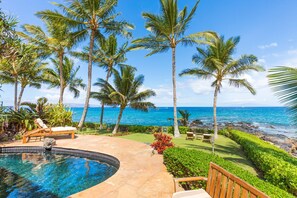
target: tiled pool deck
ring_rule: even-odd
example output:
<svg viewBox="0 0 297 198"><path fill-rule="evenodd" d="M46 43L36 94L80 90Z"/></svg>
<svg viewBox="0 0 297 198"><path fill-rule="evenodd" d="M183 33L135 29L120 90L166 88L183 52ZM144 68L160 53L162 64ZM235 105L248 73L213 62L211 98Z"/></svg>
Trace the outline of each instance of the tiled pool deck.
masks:
<svg viewBox="0 0 297 198"><path fill-rule="evenodd" d="M151 147L145 144L119 138L103 136L79 135L74 140L70 139L57 139L57 147L69 148L92 151L104 153L114 156L120 161L120 168L113 176L104 182L93 187L73 195L70 197L83 197L90 198L94 197L115 198L166 198L172 197L173 191L173 182L172 177L166 170L166 168L163 164L163 159L161 155L153 155ZM26 144L23 144L19 141L12 142L4 145L0 143L0 146L42 146L43 142L33 140Z"/></svg>

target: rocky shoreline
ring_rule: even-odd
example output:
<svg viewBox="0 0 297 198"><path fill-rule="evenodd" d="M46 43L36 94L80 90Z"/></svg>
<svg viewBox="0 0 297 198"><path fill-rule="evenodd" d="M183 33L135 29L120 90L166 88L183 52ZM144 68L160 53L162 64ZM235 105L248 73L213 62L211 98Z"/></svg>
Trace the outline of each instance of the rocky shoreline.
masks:
<svg viewBox="0 0 297 198"><path fill-rule="evenodd" d="M218 126L219 130L228 127L230 127L237 130L244 131L246 132L257 136L263 140L272 144L273 144L278 147L283 149L294 156L295 157L297 157L297 138L290 138L285 135L281 134L271 134L264 131L259 128L259 126L256 126L250 123L244 122L235 122L233 123L229 122L227 123L219 123ZM210 124L207 124L203 123L199 120L194 120L190 125L191 128L196 128L211 129L214 127ZM271 126L269 126L273 129L275 128Z"/></svg>

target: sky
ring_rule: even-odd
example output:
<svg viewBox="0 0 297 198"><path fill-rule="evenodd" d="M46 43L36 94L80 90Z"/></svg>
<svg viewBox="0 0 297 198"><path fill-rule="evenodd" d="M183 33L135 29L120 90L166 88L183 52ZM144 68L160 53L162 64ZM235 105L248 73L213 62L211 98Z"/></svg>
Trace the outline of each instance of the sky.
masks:
<svg viewBox="0 0 297 198"><path fill-rule="evenodd" d="M227 38L240 35L241 39L234 56L235 59L244 54L252 54L258 57L259 64L268 69L275 66L297 66L297 0L242 0L238 1L230 0L201 0L195 15L186 33L187 34L211 30L223 35ZM153 89L157 95L149 100L159 106L172 106L171 52L145 57L147 50L131 51L127 55L128 59L126 63L137 68L137 74L143 74L145 78L143 89ZM251 95L247 90L234 88L224 84L218 99L218 106L237 106L241 107L252 106L281 106L268 85L267 72L252 72L242 76L250 81L257 91L257 96ZM210 86L211 81L198 79L194 77L177 77L177 106L212 106L214 89ZM159 0L120 0L116 11L122 13L118 19L123 19L135 25L133 33L133 39L148 35L148 31L144 27L145 21L141 14L145 12L157 13L161 10ZM3 11L18 18L19 23L18 31L23 24L43 25L42 21L34 15L38 11L56 8L48 0L2 0L1 7ZM57 103L59 96L59 89L50 89L44 84L40 90L30 88L26 89L22 101L35 101L40 97L47 97L50 102ZM192 61L192 57L196 52L196 46L188 47L178 46L177 51L177 74L187 68L197 67ZM2 85L1 99L5 105L13 105L13 89L11 85ZM66 104L83 106L86 92L82 90L79 98L74 99L70 92L66 91L64 98ZM82 78L87 82L87 64L75 58L74 63L81 66L78 76ZM105 71L94 65L93 74L93 83L98 78L105 78ZM192 8L195 2L194 0L178 0L180 10L185 6ZM82 49L87 44L87 41L78 45L76 50ZM94 106L99 105L98 101L91 99L90 104ZM98 91L98 87L92 87L92 91ZM124 38L119 38L120 42L125 42ZM63 3L63 0L56 0L56 2Z"/></svg>

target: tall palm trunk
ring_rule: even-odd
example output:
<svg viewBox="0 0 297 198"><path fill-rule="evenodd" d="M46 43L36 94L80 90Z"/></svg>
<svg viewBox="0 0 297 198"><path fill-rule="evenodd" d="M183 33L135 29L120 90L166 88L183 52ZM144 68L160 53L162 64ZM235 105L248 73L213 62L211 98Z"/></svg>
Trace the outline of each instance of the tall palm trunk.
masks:
<svg viewBox="0 0 297 198"><path fill-rule="evenodd" d="M18 93L18 77L19 76L15 75L15 80L14 84L15 82L14 93L14 110L17 111L18 111L17 95Z"/></svg>
<svg viewBox="0 0 297 198"><path fill-rule="evenodd" d="M216 112L217 108L216 110L217 106L217 100L218 90L219 90L218 86L216 86L214 94L213 108L213 112L214 126L214 138L217 139L218 137L218 131L217 118L216 114L217 110Z"/></svg>
<svg viewBox="0 0 297 198"><path fill-rule="evenodd" d="M23 93L25 89L25 86L21 86L21 88L18 99L18 102L17 105L19 109L21 102Z"/></svg>
<svg viewBox="0 0 297 198"><path fill-rule="evenodd" d="M118 130L119 126L122 116L123 110L124 112L124 107L120 107L120 111L118 117L117 122L113 131L112 134L116 134Z"/></svg>
<svg viewBox="0 0 297 198"><path fill-rule="evenodd" d="M175 55L176 53L176 49L174 46L172 49L172 74L173 90L173 98L174 114L174 137L180 137L180 134L178 126L177 115L177 105L176 88L176 59Z"/></svg>
<svg viewBox="0 0 297 198"><path fill-rule="evenodd" d="M63 104L63 98L64 90L64 86L63 71L63 55L64 57L63 53L59 53L59 64L60 80L60 93L59 104Z"/></svg>
<svg viewBox="0 0 297 198"><path fill-rule="evenodd" d="M103 127L103 123L104 111L105 105L103 101L101 107L100 123L100 128L102 131ZM106 81L107 82L108 82L110 75L111 71L110 67L111 68L110 66L107 72Z"/></svg>
<svg viewBox="0 0 297 198"><path fill-rule="evenodd" d="M87 113L89 105L90 94L91 90L92 76L92 61L93 51L95 35L95 30L92 30L90 37L89 55L88 68L88 84L87 88L85 104L84 103L84 108L81 119L79 123L78 128L81 129L84 123Z"/></svg>

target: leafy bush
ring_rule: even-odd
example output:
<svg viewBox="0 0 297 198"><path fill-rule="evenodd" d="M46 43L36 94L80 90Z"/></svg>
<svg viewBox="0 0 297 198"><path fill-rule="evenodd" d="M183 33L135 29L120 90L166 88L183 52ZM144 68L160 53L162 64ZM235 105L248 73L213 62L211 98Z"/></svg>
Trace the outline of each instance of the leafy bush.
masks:
<svg viewBox="0 0 297 198"><path fill-rule="evenodd" d="M151 144L151 147L155 149L153 150L157 150L158 154L163 154L164 150L167 150L165 149L170 148L174 146L172 142L172 140L171 136L167 135L163 133L154 133L154 136L156 141Z"/></svg>
<svg viewBox="0 0 297 198"><path fill-rule="evenodd" d="M190 131L190 128L186 126L179 126L179 130L180 134L185 134ZM169 127L168 129L168 133L173 134L174 128L173 127Z"/></svg>
<svg viewBox="0 0 297 198"><path fill-rule="evenodd" d="M233 174L244 180L253 186L262 191L268 195L273 198L293 198L294 196L290 194L285 191L278 188L269 183L264 181L253 175L249 172L239 167L233 163L225 160L217 155L209 154L201 151L182 148L170 148L163 152L164 162L168 171L174 175L174 177L181 177L202 176L207 177L210 163L211 162L215 163L222 167Z"/></svg>
<svg viewBox="0 0 297 198"><path fill-rule="evenodd" d="M67 110L63 105L58 104L58 105L51 104L46 106L45 107L44 111L45 115L45 119L50 126L61 126L72 125L72 110L71 112L68 108Z"/></svg>
<svg viewBox="0 0 297 198"><path fill-rule="evenodd" d="M271 183L296 195L297 195L297 159L292 157L285 151L269 143L264 141L253 135L239 131L235 130L230 130L229 135L231 138L242 146L248 157L263 173L265 179Z"/></svg>

